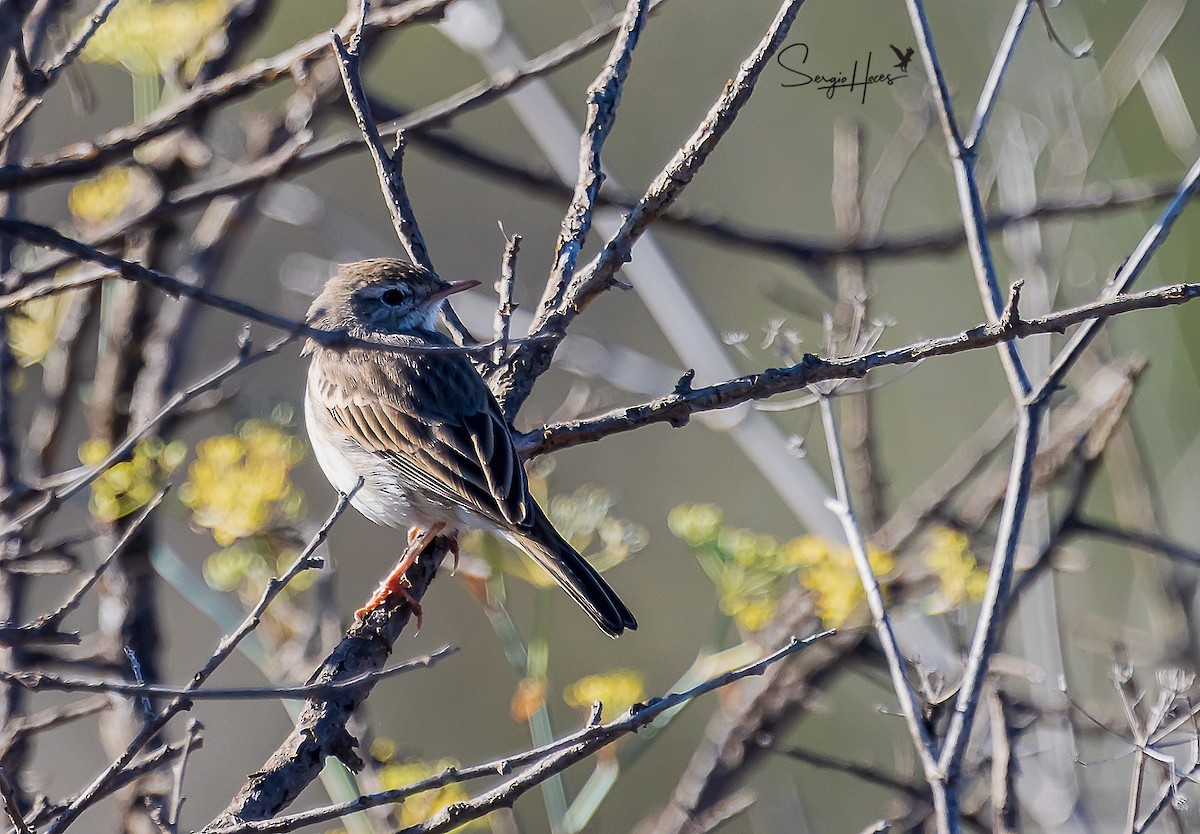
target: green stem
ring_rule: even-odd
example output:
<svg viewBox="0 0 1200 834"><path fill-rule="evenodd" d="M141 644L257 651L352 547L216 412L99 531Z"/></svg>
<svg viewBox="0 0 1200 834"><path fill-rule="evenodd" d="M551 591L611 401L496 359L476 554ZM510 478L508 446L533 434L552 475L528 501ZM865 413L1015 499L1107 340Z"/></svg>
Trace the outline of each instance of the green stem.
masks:
<svg viewBox="0 0 1200 834"><path fill-rule="evenodd" d="M529 643L526 676L542 681L548 681L549 645L555 589L538 587L535 591L533 632ZM567 811L567 803L564 783L559 773L542 784L542 791L552 834L565 834L564 821ZM541 704L531 717L529 724L533 746L547 745L555 739L545 699Z"/></svg>

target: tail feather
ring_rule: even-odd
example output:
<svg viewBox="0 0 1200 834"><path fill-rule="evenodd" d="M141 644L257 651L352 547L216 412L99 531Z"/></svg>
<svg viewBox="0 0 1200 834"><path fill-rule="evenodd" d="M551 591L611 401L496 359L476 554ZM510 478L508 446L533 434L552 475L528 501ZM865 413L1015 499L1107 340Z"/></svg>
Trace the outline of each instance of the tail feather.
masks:
<svg viewBox="0 0 1200 834"><path fill-rule="evenodd" d="M557 531L536 504L530 534L514 536L518 545L530 555L593 619L603 631L613 638L619 636L626 630L636 630L637 622L633 615L603 578Z"/></svg>

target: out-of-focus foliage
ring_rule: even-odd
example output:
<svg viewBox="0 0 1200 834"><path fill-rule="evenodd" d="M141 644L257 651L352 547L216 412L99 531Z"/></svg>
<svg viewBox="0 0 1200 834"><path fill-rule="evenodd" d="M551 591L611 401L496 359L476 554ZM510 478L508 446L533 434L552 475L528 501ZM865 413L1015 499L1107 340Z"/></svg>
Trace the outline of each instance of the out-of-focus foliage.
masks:
<svg viewBox="0 0 1200 834"><path fill-rule="evenodd" d="M293 468L305 458L305 444L281 421L249 420L242 422L233 434L214 436L198 443L187 481L180 490L181 501L192 511L191 522L210 531L221 548L206 560L203 571L207 584L220 591L242 590L247 597L256 597L269 579L282 573L296 556L294 526L304 514L303 494L293 482ZM285 593L290 595L308 588L314 579L312 573L302 573L289 583Z"/></svg>
<svg viewBox="0 0 1200 834"><path fill-rule="evenodd" d="M228 12L228 0L165 0L161 3L150 0L122 0L88 43L82 55L86 61L124 66L131 74L147 76L168 74L196 52L205 39L218 29ZM189 67L185 67L184 76L190 75Z"/></svg>
<svg viewBox="0 0 1200 834"><path fill-rule="evenodd" d="M437 762L418 760L396 761L397 745L388 738L375 739L371 747L372 757L381 764L379 776L382 790L399 789L441 773L450 768L457 768L459 763L452 759L443 759ZM451 783L444 786L406 798L400 806L398 811L402 828L418 825L434 814L453 804L467 800L469 795L460 783ZM459 826L456 830L487 829L486 817Z"/></svg>
<svg viewBox="0 0 1200 834"><path fill-rule="evenodd" d="M815 536L800 536L782 544L773 537L742 528L726 527L722 521L722 511L714 505L679 505L668 517L671 532L689 546L716 587L720 609L744 630L758 631L775 612L780 597L789 584L784 579L796 573L800 583L814 593L818 612L826 625L841 626L854 614L866 599L849 549ZM877 576L885 583L895 566L891 554L870 546L867 552Z"/></svg>
<svg viewBox="0 0 1200 834"><path fill-rule="evenodd" d="M528 723L531 719L545 704L546 691L547 685L544 678L536 676L526 676L519 681L510 703L510 714L514 721L520 724Z"/></svg>
<svg viewBox="0 0 1200 834"><path fill-rule="evenodd" d="M546 508L549 517L558 531L599 571L605 571L621 563L647 546L648 534L643 526L614 516L611 512L617 501L613 494L602 488L585 485L571 494L549 497L549 476L553 469L552 461L539 461L529 471L529 484L531 492L540 505ZM491 534L471 533L464 537L464 548L483 554L495 573L513 576L540 588L553 587L554 580L507 540ZM479 536L485 536L490 540L488 545L483 545Z"/></svg>
<svg viewBox="0 0 1200 834"><path fill-rule="evenodd" d="M134 198L136 188L146 185L145 178L129 166L113 166L103 169L97 176L79 181L68 193L67 205L78 226L83 228L100 226L117 219Z"/></svg>
<svg viewBox="0 0 1200 834"><path fill-rule="evenodd" d="M146 438L137 443L129 460L116 463L103 472L91 485L90 512L101 521L111 522L128 515L148 503L162 487L166 476L180 466L187 454L187 446L180 440L165 442L157 438ZM95 466L101 463L112 450L109 442L92 438L80 445L79 458L86 466Z"/></svg>
<svg viewBox="0 0 1200 834"><path fill-rule="evenodd" d="M68 301L66 294L58 294L27 301L18 308L17 314L8 318L8 341L17 362L22 368L38 365L44 362L57 336Z"/></svg>
<svg viewBox="0 0 1200 834"><path fill-rule="evenodd" d="M621 714L630 708L633 704L642 702L646 696L644 676L636 670L627 668L619 668L602 673L583 677L565 688L563 695L564 700L570 707L589 711L596 701L603 704L606 714L610 716Z"/></svg>
<svg viewBox="0 0 1200 834"><path fill-rule="evenodd" d="M226 547L238 541L297 521L303 513L303 495L292 482L292 470L305 456L305 445L303 441L280 426L263 420L246 420L232 434L215 436L200 442L196 448L196 458L188 470L188 480L180 490L181 501L192 510L194 523L211 531L217 544Z"/></svg>
<svg viewBox="0 0 1200 834"><path fill-rule="evenodd" d="M982 599L987 583L988 571L979 565L970 548L970 541L966 534L960 531L943 527L932 530L923 559L926 565L939 580L939 588L932 600L932 610L936 612L950 610L968 601L977 601Z"/></svg>

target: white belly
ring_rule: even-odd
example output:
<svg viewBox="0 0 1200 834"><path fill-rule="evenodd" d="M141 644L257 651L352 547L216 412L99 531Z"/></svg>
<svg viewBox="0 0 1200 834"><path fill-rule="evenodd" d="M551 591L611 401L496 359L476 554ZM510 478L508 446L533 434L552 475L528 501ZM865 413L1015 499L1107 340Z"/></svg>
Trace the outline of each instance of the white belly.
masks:
<svg viewBox="0 0 1200 834"><path fill-rule="evenodd" d="M449 532L481 525L471 524L461 511L435 505L417 493L412 493L405 489L387 462L361 449L350 439L335 430L318 434L319 418L306 389L305 400L305 420L314 455L330 484L342 494L350 494L362 476L364 482L351 499L351 504L370 520L378 524L402 528L415 527L426 529L436 523L443 523ZM332 440L323 439L329 434L334 435Z"/></svg>

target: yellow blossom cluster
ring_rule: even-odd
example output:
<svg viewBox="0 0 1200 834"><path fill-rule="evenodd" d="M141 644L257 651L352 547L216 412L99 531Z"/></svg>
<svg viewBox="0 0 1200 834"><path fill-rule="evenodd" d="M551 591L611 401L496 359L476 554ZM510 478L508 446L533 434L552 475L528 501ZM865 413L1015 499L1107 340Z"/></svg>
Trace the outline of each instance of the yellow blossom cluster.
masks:
<svg viewBox="0 0 1200 834"><path fill-rule="evenodd" d="M848 547L834 544L815 536L802 536L791 541L785 547L785 559L799 567L800 584L814 592L819 615L826 626L837 627L845 623L865 603L865 592L852 553ZM868 559L875 574L883 586L895 567L892 555L868 543L867 549Z"/></svg>
<svg viewBox="0 0 1200 834"><path fill-rule="evenodd" d="M112 465L92 483L89 510L97 518L106 522L111 522L128 515L148 503L161 488L165 477L182 463L187 451L185 443L177 440L166 443L156 438L146 438L137 443L129 459ZM111 446L107 441L93 439L84 442L79 448L79 458L86 466L97 466L111 453Z"/></svg>
<svg viewBox="0 0 1200 834"><path fill-rule="evenodd" d="M57 336L67 305L67 298L63 293L29 301L19 307L17 313L8 319L8 340L15 359L22 368L43 364Z"/></svg>
<svg viewBox="0 0 1200 834"><path fill-rule="evenodd" d="M939 580L939 588L934 603L934 609L940 611L948 610L968 601L982 600L988 578L987 570L979 566L971 550L968 536L960 531L943 527L935 529L931 534L923 559L926 565Z"/></svg>
<svg viewBox="0 0 1200 834"><path fill-rule="evenodd" d="M458 767L458 762L448 758L435 762L417 760L396 762L390 758L395 755L395 744L383 738L372 745L372 754L383 753L388 755L379 774L381 789L386 790L399 789L441 773L451 767ZM404 829L421 824L435 814L449 806L466 800L468 796L461 783L451 783L438 788L407 797L399 807L400 825ZM466 823L455 830L487 827L486 816Z"/></svg>
<svg viewBox="0 0 1200 834"><path fill-rule="evenodd" d="M229 0L122 0L88 43L83 54L84 59L99 63L123 65L131 74L145 76L165 74L196 52L205 39L223 23L228 12Z"/></svg>
<svg viewBox="0 0 1200 834"><path fill-rule="evenodd" d="M99 226L117 219L132 200L138 187L145 184L141 175L135 173L134 169L126 166L112 166L104 169L94 177L82 180L75 185L68 194L67 206L79 227L92 227Z"/></svg>
<svg viewBox="0 0 1200 834"><path fill-rule="evenodd" d="M240 425L235 434L211 437L196 445L196 460L189 468L187 481L180 490L180 498L192 511L192 522L211 531L216 542L224 548L242 539L268 532L299 519L303 508L303 495L292 482L292 469L304 458L305 448L302 441L279 426L262 420L247 420Z"/></svg>
<svg viewBox="0 0 1200 834"><path fill-rule="evenodd" d="M860 578L849 549L814 536L801 536L781 544L776 538L745 529L727 527L723 524L721 509L712 505L680 505L668 516L670 530L691 548L717 589L720 609L742 628L752 632L760 629L776 611L779 599L787 584L783 579L795 575L803 586L813 591L820 616L827 625L840 626L856 611L865 599ZM895 568L891 555L872 547L868 555L881 581Z"/></svg>
<svg viewBox="0 0 1200 834"><path fill-rule="evenodd" d="M587 676L578 680L566 688L563 694L564 701L570 706L577 709L589 710L597 700L603 704L607 715L611 716L623 713L636 703L641 703L645 698L644 676L636 670L625 668L619 668L603 673Z"/></svg>

